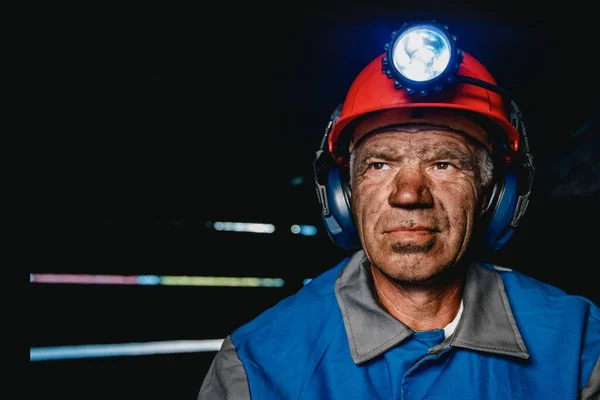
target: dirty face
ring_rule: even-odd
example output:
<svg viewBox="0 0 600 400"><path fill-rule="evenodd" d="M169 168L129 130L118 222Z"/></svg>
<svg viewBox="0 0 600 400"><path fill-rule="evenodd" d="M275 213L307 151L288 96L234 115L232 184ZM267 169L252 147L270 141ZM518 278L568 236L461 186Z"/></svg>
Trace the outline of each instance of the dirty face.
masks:
<svg viewBox="0 0 600 400"><path fill-rule="evenodd" d="M403 128L397 126L366 137L353 151L351 163L351 203L357 229L366 256L374 267L396 280L415 282L425 282L460 261L473 234L475 221L483 209L482 200L483 186L480 182L481 166L478 157L479 149L459 133L429 126L417 128Z"/></svg>

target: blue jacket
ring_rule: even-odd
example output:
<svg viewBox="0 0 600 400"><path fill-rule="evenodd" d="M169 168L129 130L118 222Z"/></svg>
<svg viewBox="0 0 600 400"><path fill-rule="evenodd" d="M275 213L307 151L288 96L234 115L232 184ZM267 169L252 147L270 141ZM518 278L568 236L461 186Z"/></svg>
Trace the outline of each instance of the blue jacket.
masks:
<svg viewBox="0 0 600 400"><path fill-rule="evenodd" d="M570 295L559 289L512 270L476 263L469 269L463 294L464 310L453 333L446 338L442 329L419 332L414 331L390 315L378 303L371 289L371 279L364 253L359 251L237 330L225 339L203 382L197 399L312 399L342 400L359 399L477 399L600 399L600 308L584 297Z"/></svg>

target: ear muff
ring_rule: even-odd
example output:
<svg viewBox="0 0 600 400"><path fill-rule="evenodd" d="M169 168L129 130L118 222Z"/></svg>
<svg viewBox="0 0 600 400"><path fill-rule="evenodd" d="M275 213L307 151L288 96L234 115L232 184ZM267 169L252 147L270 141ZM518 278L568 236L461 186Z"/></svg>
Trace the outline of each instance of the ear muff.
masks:
<svg viewBox="0 0 600 400"><path fill-rule="evenodd" d="M354 222L351 214L348 170L345 168L336 167L329 170L327 181L326 195L329 206L329 211L328 215L323 214L322 218L329 236L335 244L347 250L356 249L360 247L360 243Z"/></svg>
<svg viewBox="0 0 600 400"><path fill-rule="evenodd" d="M491 210L491 215L488 223L482 238L483 244L488 248L495 251L501 248L509 239L514 231L514 227L510 226L517 201L517 183L515 174L511 171L507 171L502 182L494 184L489 206Z"/></svg>
<svg viewBox="0 0 600 400"><path fill-rule="evenodd" d="M496 179L491 191L483 220L487 226L483 226L482 242L489 250L496 251L505 245L514 232L528 205L532 186L534 169L523 117L515 103L511 100L510 121L519 133L521 146L516 157L504 171L499 171L502 176ZM328 134L341 112L340 104L331 116L319 149L315 154L315 158L313 164L317 193L322 212L322 218L329 237L337 245L347 250L360 249L360 243L354 223L350 206L350 199L349 176L347 169L338 165L328 152L327 145Z"/></svg>
<svg viewBox="0 0 600 400"><path fill-rule="evenodd" d="M331 156L327 149L327 143L328 135L333 125L340 116L342 105L340 104L331 115L320 148L315 154L313 165L317 194L321 207L322 219L328 235L337 246L347 250L354 250L360 248L360 243L351 212L350 203L349 177L347 168L339 166Z"/></svg>
<svg viewBox="0 0 600 400"><path fill-rule="evenodd" d="M533 156L531 154L523 116L515 102L511 100L509 105L510 109L509 115L511 123L519 133L520 139L520 148L512 161L504 168L495 168L495 174L499 173L500 177L493 186L483 222L485 224L482 239L482 244L491 251L497 251L505 245L515 231L528 205L534 176Z"/></svg>

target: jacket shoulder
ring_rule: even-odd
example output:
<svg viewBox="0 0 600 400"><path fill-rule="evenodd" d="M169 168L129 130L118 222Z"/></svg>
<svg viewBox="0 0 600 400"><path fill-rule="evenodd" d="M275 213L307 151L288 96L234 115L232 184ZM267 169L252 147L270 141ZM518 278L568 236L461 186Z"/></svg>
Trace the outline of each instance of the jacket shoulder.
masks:
<svg viewBox="0 0 600 400"><path fill-rule="evenodd" d="M538 301L542 301L545 305L549 301L554 302L580 304L584 306L597 306L591 300L581 296L572 294L559 287L532 276L511 268L499 265L488 263L482 263L483 267L496 271L500 276L507 291L515 294L526 294L533 302Z"/></svg>
<svg viewBox="0 0 600 400"><path fill-rule="evenodd" d="M484 266L496 271L499 275L513 312L529 324L538 324L542 326L551 326L555 329L561 329L565 331L581 330L591 332L596 331L596 336L600 338L600 308L591 300L583 296L572 294L556 286L518 271L495 265L489 264Z"/></svg>
<svg viewBox="0 0 600 400"><path fill-rule="evenodd" d="M279 331L279 333L293 331L293 327L308 323L314 324L320 319L325 319L337 304L334 291L335 282L340 272L347 263L350 258L345 258L336 265L313 279L302 287L299 291L283 299L234 331L231 336L236 348L242 342L256 335L260 332Z"/></svg>

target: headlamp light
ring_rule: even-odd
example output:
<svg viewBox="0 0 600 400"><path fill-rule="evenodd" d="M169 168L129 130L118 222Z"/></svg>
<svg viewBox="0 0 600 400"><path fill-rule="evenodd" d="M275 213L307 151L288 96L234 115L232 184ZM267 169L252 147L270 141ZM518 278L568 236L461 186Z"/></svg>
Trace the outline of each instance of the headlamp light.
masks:
<svg viewBox="0 0 600 400"><path fill-rule="evenodd" d="M455 80L456 74L463 57L461 50L456 47L456 37L449 35L448 28L433 22L415 22L417 23L406 24L399 30L392 33L392 41L386 45L386 55L382 60L382 72L392 79L396 87L405 89L408 94L416 94L426 95L431 91L440 91L444 85Z"/></svg>

